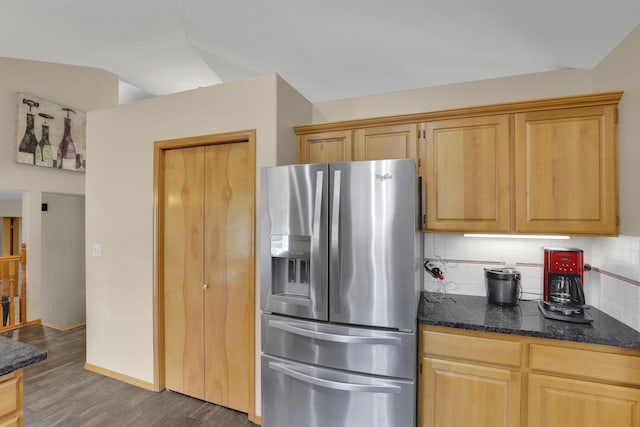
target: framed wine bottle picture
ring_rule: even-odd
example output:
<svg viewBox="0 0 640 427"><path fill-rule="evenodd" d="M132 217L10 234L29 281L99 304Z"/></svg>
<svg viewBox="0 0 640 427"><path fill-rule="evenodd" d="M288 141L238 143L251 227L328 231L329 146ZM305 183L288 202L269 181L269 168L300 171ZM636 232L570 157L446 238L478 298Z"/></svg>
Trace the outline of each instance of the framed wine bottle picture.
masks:
<svg viewBox="0 0 640 427"><path fill-rule="evenodd" d="M71 171L86 172L86 113L75 108L58 104L35 96L23 93L18 93L18 108L16 156L16 161L20 163Z"/></svg>

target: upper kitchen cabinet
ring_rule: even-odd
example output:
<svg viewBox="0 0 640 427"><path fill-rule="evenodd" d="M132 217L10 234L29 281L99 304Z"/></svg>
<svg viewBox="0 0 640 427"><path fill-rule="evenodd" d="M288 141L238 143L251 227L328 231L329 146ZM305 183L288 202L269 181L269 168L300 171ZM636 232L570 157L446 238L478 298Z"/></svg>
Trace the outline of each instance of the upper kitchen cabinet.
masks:
<svg viewBox="0 0 640 427"><path fill-rule="evenodd" d="M617 105L599 105L587 107L516 113L515 118L516 232L531 233L555 233L601 235L616 235L618 231L616 111Z"/></svg>
<svg viewBox="0 0 640 427"><path fill-rule="evenodd" d="M369 120L350 127L339 124L313 125L295 127L297 138L297 163L308 163L335 162L358 160L373 160L411 158L418 159L418 142L417 127L416 123L383 125L377 126L375 120Z"/></svg>
<svg viewBox="0 0 640 427"><path fill-rule="evenodd" d="M363 128L355 130L354 153L354 160L375 160L388 159L417 158L418 147L417 126L415 123L405 124L391 125Z"/></svg>
<svg viewBox="0 0 640 427"><path fill-rule="evenodd" d="M510 160L509 115L496 115L468 118L452 119L429 122L424 125L426 137L425 166L426 184L426 229L436 231L463 231L508 232L510 215Z"/></svg>
<svg viewBox="0 0 640 427"><path fill-rule="evenodd" d="M423 189L423 221L425 231L487 233L560 234L601 236L618 234L617 143L617 106L624 92L619 91L477 106L446 110L293 127L298 138L298 163L398 158L415 158Z"/></svg>
<svg viewBox="0 0 640 427"><path fill-rule="evenodd" d="M297 163L323 163L349 161L353 160L353 132L350 130L332 131L297 135Z"/></svg>

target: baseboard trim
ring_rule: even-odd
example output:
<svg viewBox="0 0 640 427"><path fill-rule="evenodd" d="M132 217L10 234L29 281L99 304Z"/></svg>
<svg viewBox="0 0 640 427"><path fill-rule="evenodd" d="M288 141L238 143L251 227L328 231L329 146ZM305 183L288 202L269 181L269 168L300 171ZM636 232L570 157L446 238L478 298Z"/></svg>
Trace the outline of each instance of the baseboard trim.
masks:
<svg viewBox="0 0 640 427"><path fill-rule="evenodd" d="M89 371L121 381L144 389L150 391L159 391L155 385L151 383L123 374L104 368L89 363L85 363L84 368Z"/></svg>
<svg viewBox="0 0 640 427"><path fill-rule="evenodd" d="M35 319L37 320L28 321L23 324L13 325L9 325L4 327L0 326L0 332L5 332L14 330L29 326L32 326L41 324L41 319Z"/></svg>
<svg viewBox="0 0 640 427"><path fill-rule="evenodd" d="M42 322L42 325L58 331L64 332L67 331L80 327L86 326L85 322L74 325L67 327L65 327L57 325L44 322Z"/></svg>

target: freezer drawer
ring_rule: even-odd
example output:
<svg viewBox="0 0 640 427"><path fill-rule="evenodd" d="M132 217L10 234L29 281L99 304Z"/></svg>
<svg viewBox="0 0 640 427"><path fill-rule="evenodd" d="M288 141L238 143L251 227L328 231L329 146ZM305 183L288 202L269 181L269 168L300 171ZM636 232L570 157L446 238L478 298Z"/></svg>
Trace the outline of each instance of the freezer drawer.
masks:
<svg viewBox="0 0 640 427"><path fill-rule="evenodd" d="M295 319L279 316L262 314L262 352L306 363L339 369L407 379L415 379L416 353L416 332L409 333L358 327L352 327Z"/></svg>
<svg viewBox="0 0 640 427"><path fill-rule="evenodd" d="M383 378L328 369L289 361L284 359L263 355L261 360L262 368L262 427L411 427L415 426L415 381Z"/></svg>

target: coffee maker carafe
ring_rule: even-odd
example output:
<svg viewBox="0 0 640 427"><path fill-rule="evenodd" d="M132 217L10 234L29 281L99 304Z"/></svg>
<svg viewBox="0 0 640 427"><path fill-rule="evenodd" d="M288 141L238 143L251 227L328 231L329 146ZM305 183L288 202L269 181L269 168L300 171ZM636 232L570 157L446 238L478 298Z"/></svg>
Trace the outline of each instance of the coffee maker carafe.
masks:
<svg viewBox="0 0 640 427"><path fill-rule="evenodd" d="M590 323L594 320L585 311L588 307L585 302L583 287L584 269L583 250L574 248L544 248L544 298L539 304L540 309L545 317L552 319L580 323Z"/></svg>

